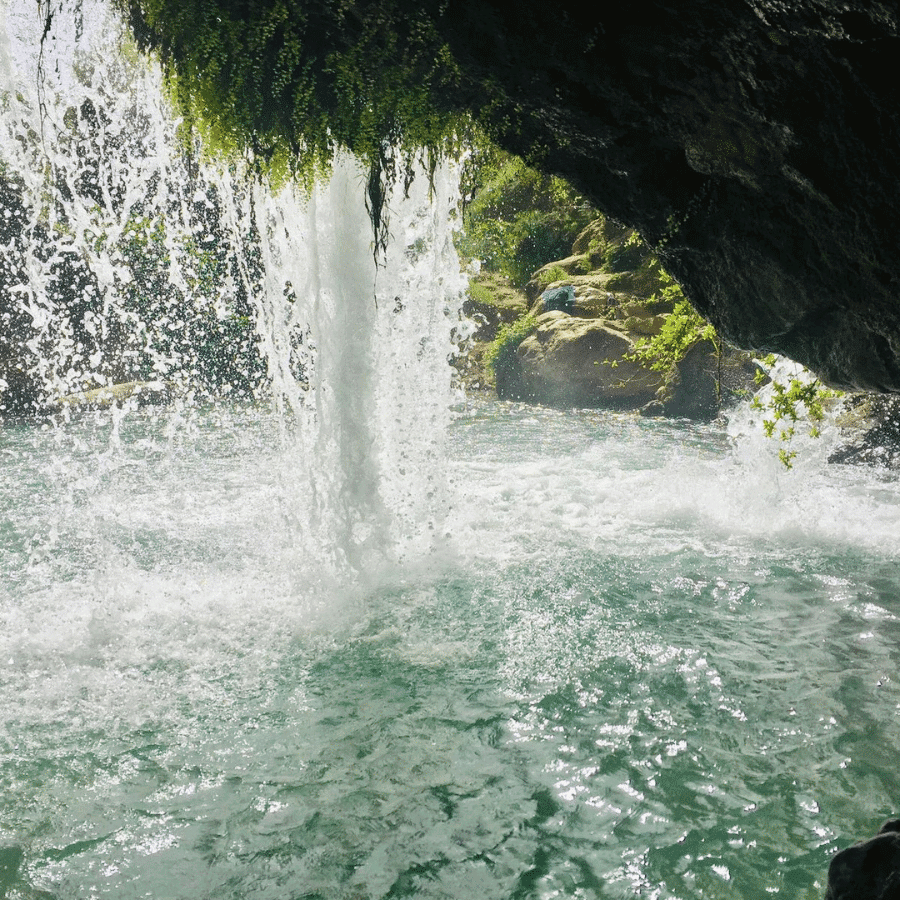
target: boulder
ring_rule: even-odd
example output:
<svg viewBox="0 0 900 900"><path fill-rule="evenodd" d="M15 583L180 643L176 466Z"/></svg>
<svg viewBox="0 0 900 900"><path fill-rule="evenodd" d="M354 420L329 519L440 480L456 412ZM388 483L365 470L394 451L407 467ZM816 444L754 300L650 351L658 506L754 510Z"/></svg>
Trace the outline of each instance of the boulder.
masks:
<svg viewBox="0 0 900 900"><path fill-rule="evenodd" d="M840 851L832 858L828 873L828 884L825 900L900 900L900 818L886 823L876 836Z"/></svg>
<svg viewBox="0 0 900 900"><path fill-rule="evenodd" d="M64 396L50 402L48 406L50 411L60 411L68 409L104 409L125 401L134 398L139 406L167 403L170 398L170 386L160 381L131 381Z"/></svg>
<svg viewBox="0 0 900 900"><path fill-rule="evenodd" d="M716 417L723 408L742 396L750 396L758 387L756 377L759 367L749 355L726 346L719 353L711 340L701 340L696 342L666 376L653 401L641 409L642 416L661 416L707 421Z"/></svg>
<svg viewBox="0 0 900 900"><path fill-rule="evenodd" d="M632 341L621 331L611 327L605 320L574 317L559 311L551 311L537 317L537 330L521 343L517 351L523 395L535 402L558 407L638 409L653 400L662 383L662 377L625 358L634 348Z"/></svg>
<svg viewBox="0 0 900 900"><path fill-rule="evenodd" d="M871 394L857 394L846 398L837 422L847 442L832 453L829 462L881 466L891 468L900 468L900 397Z"/></svg>
<svg viewBox="0 0 900 900"><path fill-rule="evenodd" d="M468 294L463 305L463 313L476 324L476 330L473 336L478 341L493 341L503 325L512 323L526 313L527 307L525 299L520 292L511 287L506 279L501 276L490 273L483 273L471 280Z"/></svg>

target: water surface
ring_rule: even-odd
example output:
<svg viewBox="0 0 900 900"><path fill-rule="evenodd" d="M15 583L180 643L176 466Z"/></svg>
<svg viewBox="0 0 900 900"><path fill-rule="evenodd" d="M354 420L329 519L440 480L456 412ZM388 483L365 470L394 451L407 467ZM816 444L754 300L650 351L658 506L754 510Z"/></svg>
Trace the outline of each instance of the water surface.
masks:
<svg viewBox="0 0 900 900"><path fill-rule="evenodd" d="M787 473L716 425L699 427L604 413L567 413L494 404L460 407L450 432L448 509L425 524L434 537L389 549L355 573L330 565L296 506L304 491L289 437L272 413L233 407L178 418L140 410L119 419L88 413L58 430L13 425L0 432L0 707L0 883L9 897L220 898L807 898L820 897L830 855L895 813L898 704L897 482L885 472L824 466L818 459ZM384 474L395 486L422 475Z"/></svg>

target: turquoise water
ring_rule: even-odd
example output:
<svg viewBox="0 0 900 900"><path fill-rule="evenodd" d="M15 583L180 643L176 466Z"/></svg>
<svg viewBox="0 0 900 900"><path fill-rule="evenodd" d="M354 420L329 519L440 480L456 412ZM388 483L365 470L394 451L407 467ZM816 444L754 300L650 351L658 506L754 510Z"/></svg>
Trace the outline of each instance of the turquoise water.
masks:
<svg viewBox="0 0 900 900"><path fill-rule="evenodd" d="M897 481L887 473L826 466L814 458L788 473L717 426L687 426L601 413L565 413L492 404L460 407L450 430L448 505L427 553L402 552L355 573L328 567L296 505L304 492L289 438L268 412L235 408L185 417L134 411L116 424L90 414L58 430L13 425L0 431L0 707L0 895L9 898L433 898L820 898L830 854L896 815L900 582Z"/></svg>

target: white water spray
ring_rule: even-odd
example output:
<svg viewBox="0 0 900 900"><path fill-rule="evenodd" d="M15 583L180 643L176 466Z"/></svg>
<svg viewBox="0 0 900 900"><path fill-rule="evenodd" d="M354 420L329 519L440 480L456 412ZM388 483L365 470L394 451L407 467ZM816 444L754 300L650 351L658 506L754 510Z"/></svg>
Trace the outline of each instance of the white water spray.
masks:
<svg viewBox="0 0 900 900"><path fill-rule="evenodd" d="M10 2L3 7L0 71L3 93L0 145L9 226L4 233L3 312L9 338L0 350L0 386L7 412L46 408L60 397L120 382L151 381L172 390L180 411L206 396L272 396L285 425L281 436L295 463L281 477L282 515L302 533L303 556L336 571L372 569L381 560L427 553L439 542L446 490L442 459L452 386L448 360L464 287L452 241L457 205L456 168L444 164L430 181L423 167L405 196L398 189L387 196L392 240L379 266L373 258L371 226L364 205L365 173L353 159L338 156L332 178L306 197L290 185L277 193L228 167L203 167L185 149L163 96L160 72L130 49L121 27L103 4L84 2L43 11ZM111 42L126 48L119 57L109 52Z"/></svg>
<svg viewBox="0 0 900 900"><path fill-rule="evenodd" d="M455 349L451 341L465 284L452 243L457 199L455 168L446 165L438 170L432 184L422 171L405 196L389 198L393 237L380 266L373 262L371 225L361 200L365 173L352 159L339 159L332 178L304 201L289 188L275 196L260 187L250 196L259 221L266 283L258 301L277 396L302 425L290 438L297 441L298 477L293 483L292 508L301 512L322 552L334 554L334 563L360 570L382 559L425 552L438 540L446 497L443 457L452 386L448 359Z"/></svg>

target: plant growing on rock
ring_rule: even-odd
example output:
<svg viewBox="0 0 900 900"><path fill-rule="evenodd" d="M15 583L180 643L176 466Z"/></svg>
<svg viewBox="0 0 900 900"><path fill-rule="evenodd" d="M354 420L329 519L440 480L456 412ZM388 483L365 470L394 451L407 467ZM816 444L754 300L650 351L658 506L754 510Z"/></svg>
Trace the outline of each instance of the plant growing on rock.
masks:
<svg viewBox="0 0 900 900"><path fill-rule="evenodd" d="M541 271L537 277L542 288L545 288L554 282L567 280L570 276L560 265L554 265L546 269Z"/></svg>
<svg viewBox="0 0 900 900"><path fill-rule="evenodd" d="M523 287L535 271L549 262L569 256L574 238L597 214L563 179L540 174L518 158L489 147L474 151L464 174L464 185L466 196L463 233L457 243L462 256L480 260L486 270L506 275L514 286Z"/></svg>
<svg viewBox="0 0 900 900"><path fill-rule="evenodd" d="M636 341L634 352L626 357L654 371L667 371L680 361L694 344L701 340L711 340L719 354L721 345L714 326L701 317L686 298L677 282L659 266L657 271L661 289L652 295L650 302L662 300L675 304L672 312L665 314L664 324L657 335Z"/></svg>
<svg viewBox="0 0 900 900"><path fill-rule="evenodd" d="M491 369L498 383L505 377L517 372L516 352L521 343L534 332L537 327L537 316L533 313L527 313L512 323L502 326L496 339L490 344L485 355L485 361Z"/></svg>
<svg viewBox="0 0 900 900"><path fill-rule="evenodd" d="M805 418L808 423L807 433L812 437L820 437L825 410L824 405L827 400L843 396L842 392L828 388L815 378L793 377L787 384L773 377L771 384L771 392L766 400L756 394L751 405L765 415L762 422L766 437L776 438L784 445L779 448L778 456L785 467L791 469L798 452L787 446L795 435L798 422ZM760 361L769 368L774 367L776 360L773 354ZM762 381L766 376L760 371L758 381Z"/></svg>

